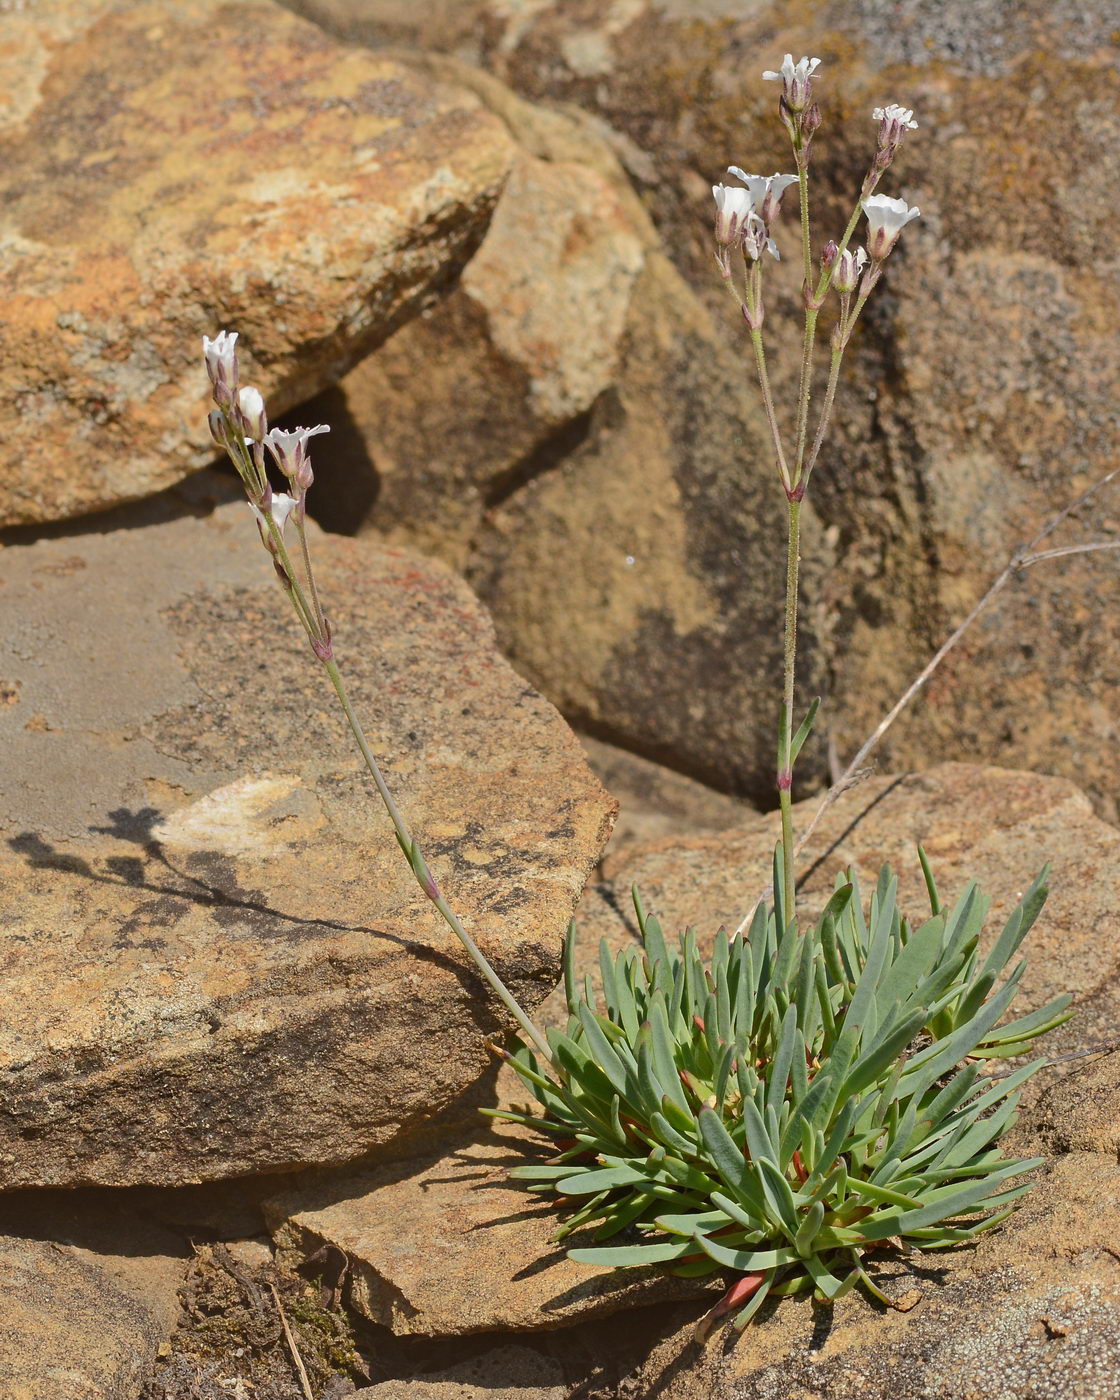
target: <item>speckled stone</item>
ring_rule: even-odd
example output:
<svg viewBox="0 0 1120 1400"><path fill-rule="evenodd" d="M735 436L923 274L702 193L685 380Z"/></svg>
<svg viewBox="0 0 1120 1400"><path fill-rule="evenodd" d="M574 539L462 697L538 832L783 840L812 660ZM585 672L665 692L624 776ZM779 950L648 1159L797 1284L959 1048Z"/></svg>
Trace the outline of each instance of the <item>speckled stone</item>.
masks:
<svg viewBox="0 0 1120 1400"><path fill-rule="evenodd" d="M0 471L0 525L60 519L163 489L214 458L205 427L206 382L199 363L199 338L224 326L242 333L243 380L255 379L277 414L332 381L418 308L425 296L466 261L484 230L514 149L503 128L469 93L424 81L400 65L339 44L269 1L52 0L4 6L0 80L8 102L0 119L0 413L5 424L6 460Z"/></svg>
<svg viewBox="0 0 1120 1400"><path fill-rule="evenodd" d="M6 769L0 789L0 921L0 1185L175 1184L352 1158L384 1145L449 1102L490 1062L482 1037L503 1025L492 997L413 881L372 792L336 704L276 583L247 511L224 479L202 477L190 492L105 521L108 528L8 549L3 592L9 623L0 651L7 702L0 710ZM466 586L443 567L371 540L315 539L319 579L356 706L446 893L520 998L535 1006L556 983L561 935L609 832L614 805L586 767L579 744L553 709L498 656L490 623Z"/></svg>
<svg viewBox="0 0 1120 1400"><path fill-rule="evenodd" d="M559 1221L553 1206L528 1195L507 1177L510 1167L536 1157L541 1140L525 1130L502 1125L492 1131L480 1126L445 1151L424 1159L299 1188L264 1203L280 1252L296 1263L328 1245L345 1252L350 1264L350 1301L361 1314L401 1335L444 1336L494 1332L530 1332L564 1326L644 1304L705 1295L719 1281L678 1279L656 1269L607 1270L569 1260L566 1249L591 1243L591 1230L557 1245L550 1241Z"/></svg>
<svg viewBox="0 0 1120 1400"><path fill-rule="evenodd" d="M0 1392L6 1400L135 1400L153 1357L172 1332L179 1315L177 1291L187 1272L189 1249L180 1237L136 1218L131 1208L101 1198L95 1204L54 1193L15 1193L0 1199L0 1286L5 1300L0 1312Z"/></svg>

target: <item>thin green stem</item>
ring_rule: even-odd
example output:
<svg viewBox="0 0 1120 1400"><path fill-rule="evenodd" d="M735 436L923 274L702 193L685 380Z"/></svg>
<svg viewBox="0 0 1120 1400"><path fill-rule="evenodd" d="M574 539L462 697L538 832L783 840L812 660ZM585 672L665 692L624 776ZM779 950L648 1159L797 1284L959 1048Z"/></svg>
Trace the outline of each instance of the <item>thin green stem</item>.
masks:
<svg viewBox="0 0 1120 1400"><path fill-rule="evenodd" d="M794 843L792 817L792 785L793 773L792 752L799 570L800 500L790 499L788 503L788 530L784 652L784 680L778 787L781 812L783 851L783 864L789 915L794 914L796 901L794 878Z"/></svg>
<svg viewBox="0 0 1120 1400"><path fill-rule="evenodd" d="M761 268L755 263L748 275L745 304L765 412L771 433L772 441L783 486L787 492L791 489L791 482L770 385L761 326Z"/></svg>
<svg viewBox="0 0 1120 1400"><path fill-rule="evenodd" d="M798 404L796 448L793 478L793 485L797 486L801 480L807 440L810 395L812 378L812 367L818 310L807 306L805 314L805 324Z"/></svg>
<svg viewBox="0 0 1120 1400"><path fill-rule="evenodd" d="M805 461L801 484L806 488L819 455L829 424L835 400L842 361L853 329L868 299L868 292L858 296L850 314L848 310L849 296L841 297L841 317L831 355L829 375L819 421L812 446Z"/></svg>
<svg viewBox="0 0 1120 1400"><path fill-rule="evenodd" d="M422 882L425 892L472 959L486 980L525 1034L547 1061L551 1063L551 1051L547 1042L518 1003L449 905L424 864L423 868L427 874L427 883ZM333 659L325 659L322 663L334 689L364 761L395 829L400 845L407 851L418 849L367 741L362 725L351 703L337 664Z"/></svg>
<svg viewBox="0 0 1120 1400"><path fill-rule="evenodd" d="M795 144L795 152L797 156L799 186L804 286L808 290L812 277L812 266L808 192L808 170L801 158L800 153Z"/></svg>

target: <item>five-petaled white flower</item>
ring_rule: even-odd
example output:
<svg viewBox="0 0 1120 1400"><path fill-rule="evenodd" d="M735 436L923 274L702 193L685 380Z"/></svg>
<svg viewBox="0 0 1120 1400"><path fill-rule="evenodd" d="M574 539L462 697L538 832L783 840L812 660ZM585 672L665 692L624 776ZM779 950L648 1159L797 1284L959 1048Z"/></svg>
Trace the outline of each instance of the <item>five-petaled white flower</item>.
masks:
<svg viewBox="0 0 1120 1400"><path fill-rule="evenodd" d="M762 76L764 80L782 81L783 85L783 93L787 105L791 111L800 112L808 105L811 97L811 77L822 61L818 58L803 57L795 64L791 54L787 53L779 71L768 70L763 72Z"/></svg>
<svg viewBox="0 0 1120 1400"><path fill-rule="evenodd" d="M221 382L232 388L237 383L237 365L236 344L238 333L231 333L223 330L212 340L203 335L203 349L207 372L212 384L216 385Z"/></svg>
<svg viewBox="0 0 1120 1400"><path fill-rule="evenodd" d="M271 495L269 513L282 535L289 517L299 503L298 499L286 493L275 493ZM265 513L255 504L250 501L249 506L257 520L264 540L270 538L268 523Z"/></svg>
<svg viewBox="0 0 1120 1400"><path fill-rule="evenodd" d="M920 210L916 207L910 208L904 200L891 198L883 195L874 195L862 200L862 206L868 221L868 253L873 261L880 262L888 255L906 224L920 216Z"/></svg>
<svg viewBox="0 0 1120 1400"><path fill-rule="evenodd" d="M730 166L727 171L734 175L746 185L755 209L761 211L768 197L775 207L787 188L798 181L798 175L784 175L777 173L769 177L746 173L738 167Z"/></svg>
<svg viewBox="0 0 1120 1400"><path fill-rule="evenodd" d="M893 153L901 141L904 131L917 129L918 124L913 118L913 111L892 103L890 106L873 109L872 117L880 123L878 135L878 145L881 150L889 150Z"/></svg>
<svg viewBox="0 0 1120 1400"><path fill-rule="evenodd" d="M735 186L726 186L720 184L712 187L717 209L715 228L716 242L722 246L733 246L741 242L744 230L753 210L752 197L748 190Z"/></svg>
<svg viewBox="0 0 1120 1400"><path fill-rule="evenodd" d="M272 429L264 436L263 441L270 451L279 469L290 478L297 478L309 455L307 445L310 437L331 431L328 425L319 425L312 428L303 427L292 430Z"/></svg>

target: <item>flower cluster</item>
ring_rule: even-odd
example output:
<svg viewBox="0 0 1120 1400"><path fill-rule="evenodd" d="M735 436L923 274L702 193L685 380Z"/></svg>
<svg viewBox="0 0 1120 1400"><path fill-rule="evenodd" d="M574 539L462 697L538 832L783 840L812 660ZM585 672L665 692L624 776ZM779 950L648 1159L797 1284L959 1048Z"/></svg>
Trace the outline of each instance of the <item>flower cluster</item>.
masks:
<svg viewBox="0 0 1120 1400"><path fill-rule="evenodd" d="M742 186L712 186L717 208L715 236L718 247L717 259L724 277L729 279L732 275L730 253L737 247L752 261L757 261L764 250L779 260L780 253L770 231L773 222L780 210L781 198L787 187L798 182L798 176L777 174L768 177L747 173L732 165L727 171L743 182Z"/></svg>
<svg viewBox="0 0 1120 1400"><path fill-rule="evenodd" d="M842 319L848 318L848 298L859 291L852 322L881 275L882 263L894 247L903 228L921 213L904 201L875 193L879 180L897 153L905 133L918 127L911 109L895 104L874 108L872 116L879 124L876 151L862 185L854 213L840 241L830 240L822 254L819 277L814 277L810 257L807 173L813 137L821 122L820 106L813 100L813 78L822 60L805 56L796 61L787 53L780 69L763 72L764 79L782 82L779 114L790 135L797 175L750 175L734 165L727 168L743 186L712 186L717 208L715 230L717 262L753 333L761 327L763 316L761 286L757 273L749 272L743 293L734 286L731 251L739 247L749 263L757 263L764 249L779 259L780 253L770 231L786 188L797 183L801 190L805 306L814 315L832 287L842 299ZM850 246L861 212L867 219L867 247L855 249ZM851 325L841 329L839 342L846 345Z"/></svg>
<svg viewBox="0 0 1120 1400"><path fill-rule="evenodd" d="M282 538L287 521L294 511L301 521L305 511L305 498L314 478L307 444L311 437L331 431L327 425L289 430L269 428L263 396L255 386L240 385L236 345L238 334L222 331L212 340L203 336L203 353L217 408L211 411L208 422L213 441L229 455L244 484L265 545L275 557L278 544L269 527L270 518ZM262 449L267 449L274 464L290 483L291 492L274 493L268 481Z"/></svg>
<svg viewBox="0 0 1120 1400"><path fill-rule="evenodd" d="M308 445L310 438L331 431L327 425L289 430L269 427L263 394L254 386L240 384L235 332L222 331L213 339L203 336L203 354L216 408L209 413L208 422L212 440L227 453L243 484L262 540L307 632L312 649L321 661L332 658L330 626L320 607L314 584L308 572L306 591L300 582L285 545L285 531L290 519L295 523L305 564L309 570L305 533L306 495L314 479ZM266 451L270 460L287 481L289 490L274 493L267 474Z"/></svg>

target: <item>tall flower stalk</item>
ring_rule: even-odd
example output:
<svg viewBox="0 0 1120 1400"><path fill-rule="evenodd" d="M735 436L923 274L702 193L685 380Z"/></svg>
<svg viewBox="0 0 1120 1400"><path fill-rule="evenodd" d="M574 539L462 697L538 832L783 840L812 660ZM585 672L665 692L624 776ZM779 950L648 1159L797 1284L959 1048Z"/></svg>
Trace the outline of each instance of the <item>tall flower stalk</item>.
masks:
<svg viewBox="0 0 1120 1400"><path fill-rule="evenodd" d="M817 265L813 260L809 211L809 171L814 138L823 118L813 95L813 78L821 59L804 57L796 63L788 53L780 70L765 72L762 77L782 83L778 112L789 137L796 174L765 177L728 167L743 186L715 186L717 263L725 285L740 308L749 333L779 478L787 503L787 553L784 622L783 679L776 770L782 829L780 867L788 911L795 910L794 836L792 815L794 767L817 712L815 700L795 733L794 720L802 505L831 419L843 358L854 328L904 225L920 214L902 201L873 193L891 163L906 131L917 128L912 111L895 105L874 109L873 118L879 123L877 146L841 240L827 242ZM799 192L804 329L793 444L789 450L775 411L764 344L764 251L780 257L770 229L780 211L783 192L795 184ZM838 298L838 315L832 337L828 378L814 434L809 434L815 347L819 314L831 290ZM861 214L867 217L867 248L850 248Z"/></svg>
<svg viewBox="0 0 1120 1400"><path fill-rule="evenodd" d="M530 1043L547 1056L549 1045L492 966L447 900L403 816L374 755L348 693L335 656L332 627L322 605L315 578L306 527L306 497L314 479L308 443L314 436L329 432L327 425L293 430L269 429L262 394L254 387L240 385L235 333L222 332L213 340L203 337L204 356L216 406L208 416L212 438L228 455L242 481L263 544L272 558L275 572L339 701L360 753L393 826L397 840L422 891L448 925ZM273 493L266 469L266 455L288 482L288 492ZM295 531L297 564L286 537L289 525Z"/></svg>

